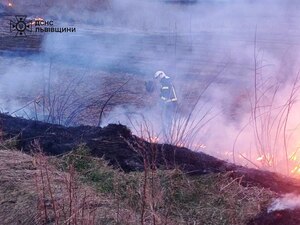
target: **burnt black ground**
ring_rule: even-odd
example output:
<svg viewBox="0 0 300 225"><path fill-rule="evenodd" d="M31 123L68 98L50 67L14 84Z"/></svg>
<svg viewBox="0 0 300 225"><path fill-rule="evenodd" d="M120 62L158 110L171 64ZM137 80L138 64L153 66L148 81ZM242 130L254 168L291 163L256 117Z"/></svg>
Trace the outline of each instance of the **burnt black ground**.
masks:
<svg viewBox="0 0 300 225"><path fill-rule="evenodd" d="M87 126L69 127L12 117L5 114L0 114L0 125L3 135L3 139L15 138L16 142L16 147L21 150L30 153L33 149L32 145L34 140L38 140L40 145L45 153L49 155L59 155L70 151L77 148L80 144L84 144L90 149L93 156L99 157L103 157L110 162L110 164L127 172L134 171L141 171L144 167L144 157L148 158L147 162L162 169L169 169L178 168L192 175L198 175L210 173L220 173L229 172L234 177L243 177L242 181L244 185L259 185L279 193L300 192L300 181L274 173L240 166L218 159L201 152L195 152L183 147L180 147L164 144L149 143L138 137L134 136L128 128L120 124L111 124L103 128Z"/></svg>
<svg viewBox="0 0 300 225"><path fill-rule="evenodd" d="M0 115L1 125L4 135L4 139L13 138L17 138L17 148L29 153L32 149L32 144L34 140L38 140L45 153L49 155L59 155L70 151L75 148L80 144L86 144L92 151L93 155L101 157L104 156L113 164L120 167L126 171L138 170L141 166L141 160L134 151L129 148L127 144L123 141L123 138L129 138L131 135L130 131L125 127L121 125L110 125L104 128L83 126L77 127L70 127L68 128L61 126L51 124L11 117L6 115ZM139 163L132 165L126 159L131 159Z"/></svg>
<svg viewBox="0 0 300 225"><path fill-rule="evenodd" d="M128 128L120 124L111 124L103 128L99 127L82 126L78 127L65 127L52 124L12 117L5 114L0 114L0 126L2 130L2 139L6 140L12 138L16 141L16 147L19 149L29 153L34 149L32 145L34 140L38 140L45 154L52 155L57 155L69 152L77 147L81 144L85 144L90 149L93 156L105 158L114 166L127 172L134 171L142 171L144 167L144 163L143 156L147 158L146 162L151 165L155 165L163 169L169 169L178 168L192 175L199 175L207 173L228 173L235 178L242 178L242 184L246 186L253 185L268 188L278 193L300 192L300 181L282 176L271 172L264 171L238 166L202 153L192 151L186 148L152 143L147 142L133 135ZM270 213L262 212L255 218L249 222L249 225L265 225L272 224L293 225L300 224L300 211L292 211L287 210L283 211Z"/></svg>
<svg viewBox="0 0 300 225"><path fill-rule="evenodd" d="M85 144L91 151L94 156L101 157L105 157L111 164L116 166L127 172L139 170L143 170L144 164L142 155L147 154L150 160L153 159L158 166L170 169L178 167L188 172L196 174L200 174L212 172L225 172L233 169L237 166L202 153L197 153L184 148L179 148L171 145L151 144L133 135L129 129L122 125L118 124L111 124L103 128L99 127L84 126L76 127L65 127L57 125L19 118L12 117L1 113L0 118L0 125L4 134L4 139L16 138L17 142L17 148L27 152L32 152L32 144L34 140L38 140L45 153L51 155L59 155L70 151L81 144Z"/></svg>

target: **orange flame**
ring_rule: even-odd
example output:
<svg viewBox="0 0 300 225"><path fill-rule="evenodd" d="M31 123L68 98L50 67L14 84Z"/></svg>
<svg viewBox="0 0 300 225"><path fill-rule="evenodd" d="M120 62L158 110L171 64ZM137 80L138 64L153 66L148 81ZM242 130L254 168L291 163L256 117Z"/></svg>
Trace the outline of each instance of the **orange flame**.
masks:
<svg viewBox="0 0 300 225"><path fill-rule="evenodd" d="M264 160L264 156L260 156L255 160L259 161L263 161Z"/></svg>
<svg viewBox="0 0 300 225"><path fill-rule="evenodd" d="M149 142L152 143L158 143L159 141L159 137L157 136L153 136L152 138L151 136Z"/></svg>
<svg viewBox="0 0 300 225"><path fill-rule="evenodd" d="M298 165L294 167L295 168L291 170L291 173L295 175L300 175L300 166Z"/></svg>

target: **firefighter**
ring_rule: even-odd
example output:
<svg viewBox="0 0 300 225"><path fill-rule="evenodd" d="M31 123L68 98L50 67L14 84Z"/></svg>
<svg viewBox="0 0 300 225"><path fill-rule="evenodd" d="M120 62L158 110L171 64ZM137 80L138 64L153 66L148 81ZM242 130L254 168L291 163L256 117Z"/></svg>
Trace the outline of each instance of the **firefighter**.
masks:
<svg viewBox="0 0 300 225"><path fill-rule="evenodd" d="M166 75L163 71L157 71L154 76L155 79L160 79L161 88L160 91L160 97L163 102L168 103L174 102L172 103L177 103L177 98L175 90L170 77Z"/></svg>
<svg viewBox="0 0 300 225"><path fill-rule="evenodd" d="M157 71L154 76L155 79L159 79L160 85L160 96L162 108L163 129L165 134L165 135L170 134L172 126L172 122L174 118L176 110L177 110L177 101L178 101L174 86L173 85L170 77L166 75L163 71Z"/></svg>

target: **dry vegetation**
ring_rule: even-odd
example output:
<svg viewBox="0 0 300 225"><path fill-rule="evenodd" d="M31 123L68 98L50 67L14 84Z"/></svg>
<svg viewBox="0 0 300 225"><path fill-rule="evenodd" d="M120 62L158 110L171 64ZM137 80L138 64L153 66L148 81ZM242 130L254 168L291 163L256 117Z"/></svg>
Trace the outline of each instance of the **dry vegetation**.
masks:
<svg viewBox="0 0 300 225"><path fill-rule="evenodd" d="M34 157L15 151L0 150L0 168L1 172L0 179L0 215L2 224L75 224L110 224L110 221L117 221L116 214L116 208L113 200L108 195L104 196L99 192L97 193L87 186L78 181L75 171L70 170L69 173L59 171L48 163L48 159L40 154L36 154ZM125 207L120 210L119 214L130 214L130 209L127 211Z"/></svg>
<svg viewBox="0 0 300 225"><path fill-rule="evenodd" d="M241 179L234 179L226 174L211 174L192 177L178 170L161 171L147 166L145 172L138 172L126 173L112 168L102 159L91 157L88 147L81 145L75 150L65 155L58 157L46 157L39 153L39 148L36 143L33 148L36 152L33 157L17 151L5 150L0 150L0 213L2 224L171 224L245 224L259 213L268 203L275 194L267 190L257 187L245 187L240 184Z"/></svg>

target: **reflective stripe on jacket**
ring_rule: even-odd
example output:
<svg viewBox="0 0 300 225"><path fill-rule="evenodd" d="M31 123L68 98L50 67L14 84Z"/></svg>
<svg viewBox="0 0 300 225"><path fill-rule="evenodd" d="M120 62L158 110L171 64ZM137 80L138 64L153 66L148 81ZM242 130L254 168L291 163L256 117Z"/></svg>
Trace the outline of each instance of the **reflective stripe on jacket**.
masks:
<svg viewBox="0 0 300 225"><path fill-rule="evenodd" d="M160 80L161 86L161 91L160 96L162 100L168 102L177 101L177 98L175 90L173 84L172 86L171 78L167 76L165 77L164 77Z"/></svg>

